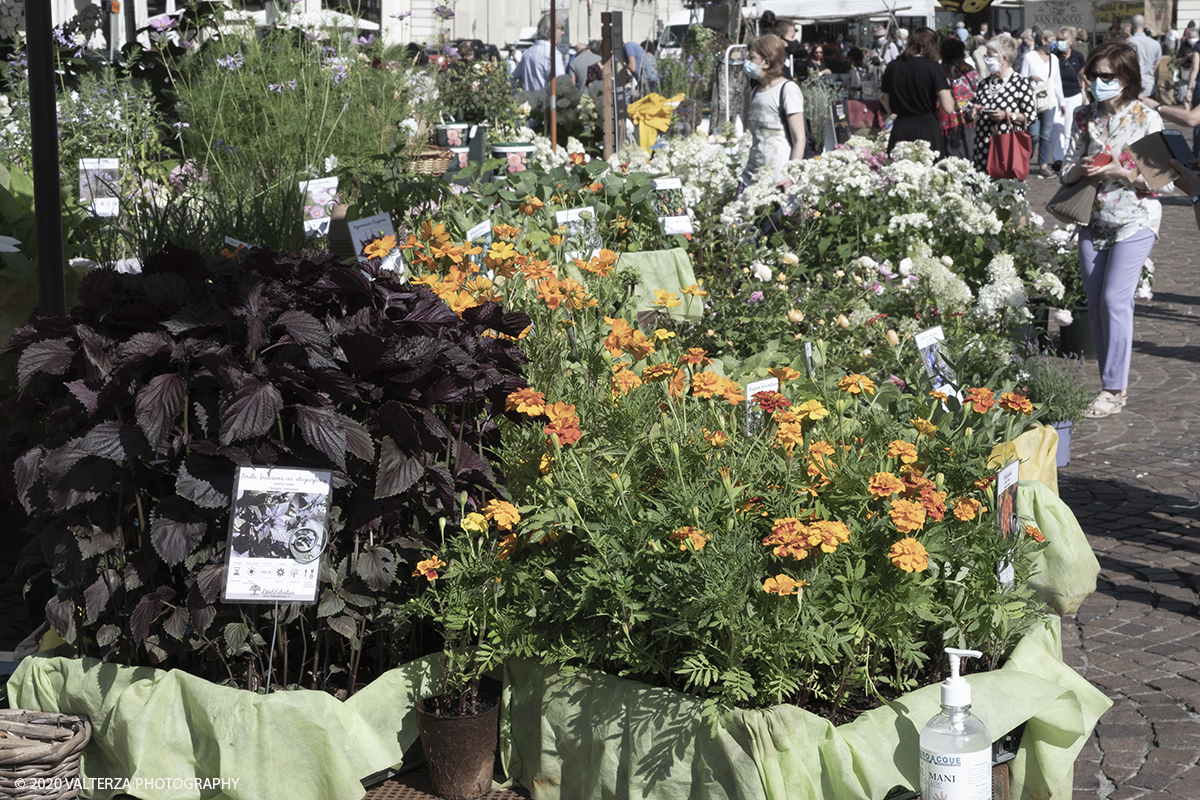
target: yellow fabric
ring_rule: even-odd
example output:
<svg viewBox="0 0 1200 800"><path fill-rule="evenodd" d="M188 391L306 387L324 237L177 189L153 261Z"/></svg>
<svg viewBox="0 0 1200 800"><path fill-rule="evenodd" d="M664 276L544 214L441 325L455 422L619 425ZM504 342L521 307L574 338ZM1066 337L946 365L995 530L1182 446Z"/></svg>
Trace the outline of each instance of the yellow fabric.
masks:
<svg viewBox="0 0 1200 800"><path fill-rule="evenodd" d="M669 99L655 93L651 93L629 105L627 109L628 118L639 126L639 147L648 152L655 143L659 132L665 132L670 126L672 108L665 105L669 103L678 103L687 98L682 92Z"/></svg>
<svg viewBox="0 0 1200 800"><path fill-rule="evenodd" d="M1043 426L1026 431L1012 442L996 446L989 455L989 467L998 468L1016 458L1020 460L1019 480L1036 480L1046 485L1058 497L1056 457L1058 440L1058 435L1052 426Z"/></svg>

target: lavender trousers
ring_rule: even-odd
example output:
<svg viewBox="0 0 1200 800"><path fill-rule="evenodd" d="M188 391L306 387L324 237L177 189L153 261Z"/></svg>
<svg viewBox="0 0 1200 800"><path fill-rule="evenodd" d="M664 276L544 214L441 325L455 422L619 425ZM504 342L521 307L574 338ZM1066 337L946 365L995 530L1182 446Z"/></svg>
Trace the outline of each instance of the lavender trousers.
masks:
<svg viewBox="0 0 1200 800"><path fill-rule="evenodd" d="M1147 228L1105 250L1095 250L1090 227L1082 227L1079 236L1079 254L1083 285L1086 294L1091 325L1096 346L1103 389L1119 392L1127 388L1132 347L1135 295L1141 274L1141 269L1156 240L1156 234Z"/></svg>

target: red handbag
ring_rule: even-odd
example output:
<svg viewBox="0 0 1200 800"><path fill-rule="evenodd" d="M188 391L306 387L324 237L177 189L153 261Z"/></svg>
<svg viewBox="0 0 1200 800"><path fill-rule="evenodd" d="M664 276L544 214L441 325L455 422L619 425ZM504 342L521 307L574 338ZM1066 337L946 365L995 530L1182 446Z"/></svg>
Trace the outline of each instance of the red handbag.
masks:
<svg viewBox="0 0 1200 800"><path fill-rule="evenodd" d="M1032 140L1030 134L1024 131L1013 131L1006 133L991 135L986 172L994 179L1004 179L1023 180L1029 175L1032 150Z"/></svg>

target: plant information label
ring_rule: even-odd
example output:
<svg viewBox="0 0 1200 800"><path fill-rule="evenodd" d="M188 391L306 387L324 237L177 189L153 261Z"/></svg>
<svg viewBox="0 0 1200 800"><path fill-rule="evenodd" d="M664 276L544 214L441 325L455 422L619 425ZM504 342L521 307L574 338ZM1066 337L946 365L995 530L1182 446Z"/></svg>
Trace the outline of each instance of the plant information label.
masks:
<svg viewBox="0 0 1200 800"><path fill-rule="evenodd" d="M320 558L327 545L331 492L331 471L289 468L239 467L235 479L226 562L226 577L223 595L224 602L266 603L281 602L316 603Z"/></svg>
<svg viewBox="0 0 1200 800"><path fill-rule="evenodd" d="M86 205L93 214L100 217L116 217L119 213L119 159L111 158L79 159L79 199L82 205Z"/></svg>

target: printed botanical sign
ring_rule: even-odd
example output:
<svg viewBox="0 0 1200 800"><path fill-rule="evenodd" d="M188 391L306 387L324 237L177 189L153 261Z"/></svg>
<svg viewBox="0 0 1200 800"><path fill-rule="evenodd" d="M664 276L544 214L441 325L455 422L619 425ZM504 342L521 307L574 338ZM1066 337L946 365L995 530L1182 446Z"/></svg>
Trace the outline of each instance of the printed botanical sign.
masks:
<svg viewBox="0 0 1200 800"><path fill-rule="evenodd" d="M94 215L104 217L116 217L119 212L119 159L111 158L79 160L79 199L82 204L89 207Z"/></svg>

